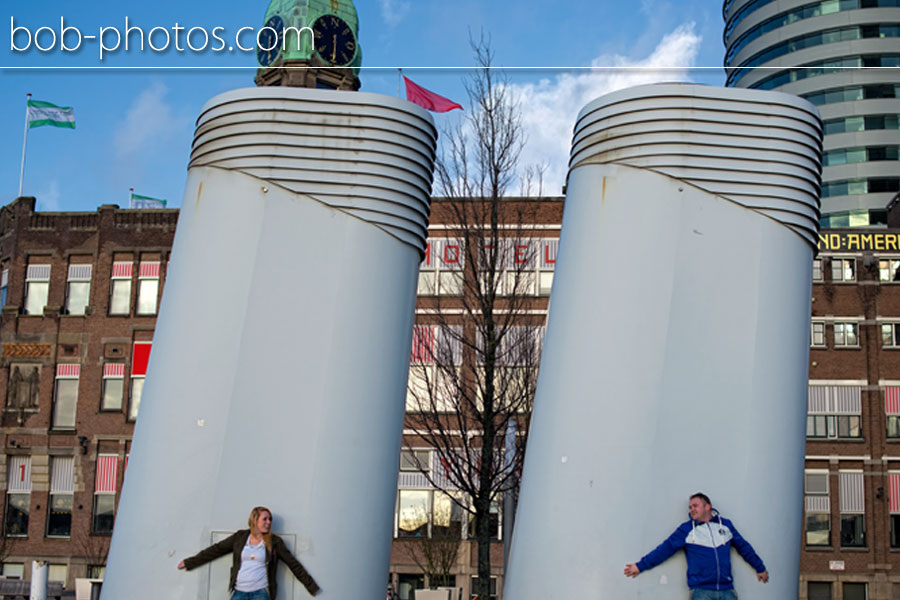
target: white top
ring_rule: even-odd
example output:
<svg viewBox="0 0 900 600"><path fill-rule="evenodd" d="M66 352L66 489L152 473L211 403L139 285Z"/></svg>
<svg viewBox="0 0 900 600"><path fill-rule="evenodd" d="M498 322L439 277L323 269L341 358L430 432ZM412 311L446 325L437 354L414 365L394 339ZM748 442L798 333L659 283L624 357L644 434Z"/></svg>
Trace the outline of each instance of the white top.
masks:
<svg viewBox="0 0 900 600"><path fill-rule="evenodd" d="M241 558L241 564L235 584L235 590L243 592L251 592L267 588L268 585L265 564L266 564L266 549L264 540L261 540L259 544L255 545L250 544L249 538L242 551Z"/></svg>

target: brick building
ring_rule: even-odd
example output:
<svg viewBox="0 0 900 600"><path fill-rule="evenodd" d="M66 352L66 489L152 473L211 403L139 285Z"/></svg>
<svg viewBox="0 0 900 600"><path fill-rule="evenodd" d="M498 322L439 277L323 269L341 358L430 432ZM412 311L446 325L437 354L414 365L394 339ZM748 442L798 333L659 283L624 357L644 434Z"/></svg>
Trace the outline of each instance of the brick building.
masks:
<svg viewBox="0 0 900 600"><path fill-rule="evenodd" d="M0 332L0 397L5 399L2 412L3 442L0 465L5 493L3 531L0 546L3 576L28 578L32 559L49 562L49 580L64 581L71 590L76 577L102 577L117 501L126 465L154 330L158 306L178 216L178 210L122 210L108 204L91 213L35 213L35 198L23 197L0 209L0 266L2 270Z"/></svg>
<svg viewBox="0 0 900 600"><path fill-rule="evenodd" d="M816 599L877 600L900 599L900 515L900 353L900 244L900 231L893 229L830 229L821 233L820 254L814 263L805 490L805 525L801 569L800 598Z"/></svg>

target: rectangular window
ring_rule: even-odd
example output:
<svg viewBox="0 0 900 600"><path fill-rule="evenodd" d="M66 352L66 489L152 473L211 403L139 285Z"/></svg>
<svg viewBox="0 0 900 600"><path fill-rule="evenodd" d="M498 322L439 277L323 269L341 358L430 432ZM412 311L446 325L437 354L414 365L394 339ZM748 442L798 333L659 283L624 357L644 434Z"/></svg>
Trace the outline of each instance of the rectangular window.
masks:
<svg viewBox="0 0 900 600"><path fill-rule="evenodd" d="M840 495L841 527L841 547L864 547L866 542L865 537L865 523L864 476L863 472L849 471L839 471Z"/></svg>
<svg viewBox="0 0 900 600"><path fill-rule="evenodd" d="M105 578L105 572L106 568L105 565L88 565L87 574L88 579L101 579L101 580Z"/></svg>
<svg viewBox="0 0 900 600"><path fill-rule="evenodd" d="M540 249L538 281L538 294L542 296L550 295L555 271L555 267L558 251L559 239L544 239L540 240Z"/></svg>
<svg viewBox="0 0 900 600"><path fill-rule="evenodd" d="M451 412L455 409L459 382L459 369L454 376L452 365L462 365L462 330L460 326L438 327L417 324L414 328L410 359L406 403L407 412L437 411L442 412Z"/></svg>
<svg viewBox="0 0 900 600"><path fill-rule="evenodd" d="M464 517L464 511L460 504L460 499L459 495L452 496L447 493L435 490L433 498L433 512L432 537L440 539L461 539Z"/></svg>
<svg viewBox="0 0 900 600"><path fill-rule="evenodd" d="M825 336L825 322L821 321L811 321L811 347L826 347Z"/></svg>
<svg viewBox="0 0 900 600"><path fill-rule="evenodd" d="M51 457L51 471L50 494L47 523L47 537L69 537L71 532L74 486L74 457Z"/></svg>
<svg viewBox="0 0 900 600"><path fill-rule="evenodd" d="M69 265L68 275L65 312L70 315L84 315L89 304L90 287L92 272L92 265L88 264Z"/></svg>
<svg viewBox="0 0 900 600"><path fill-rule="evenodd" d="M858 347L858 323L848 322L838 323L840 322L834 322L834 343L835 347Z"/></svg>
<svg viewBox="0 0 900 600"><path fill-rule="evenodd" d="M24 577L24 563L8 563L4 562L2 566L2 576L6 579L22 580Z"/></svg>
<svg viewBox="0 0 900 600"><path fill-rule="evenodd" d="M891 548L900 548L900 472L888 472L888 495L890 519L891 531Z"/></svg>
<svg viewBox="0 0 900 600"><path fill-rule="evenodd" d="M817 258L813 260L813 281L819 282L823 281L822 258Z"/></svg>
<svg viewBox="0 0 900 600"><path fill-rule="evenodd" d="M16 537L24 537L28 535L28 529L30 509L31 477L31 456L24 456L14 455L8 457L8 487L5 526L5 532L7 536Z"/></svg>
<svg viewBox="0 0 900 600"><path fill-rule="evenodd" d="M101 454L97 457L94 503L92 525L92 532L96 534L111 534L113 530L117 484L118 455Z"/></svg>
<svg viewBox="0 0 900 600"><path fill-rule="evenodd" d="M892 439L896 439L900 438L900 386L889 386L885 388L885 410L887 426L887 438ZM897 492L900 493L900 487Z"/></svg>
<svg viewBox="0 0 900 600"><path fill-rule="evenodd" d="M812 438L849 439L862 437L861 422L861 386L832 386L810 385L808 391L807 437Z"/></svg>
<svg viewBox="0 0 900 600"><path fill-rule="evenodd" d="M805 541L808 546L830 546L830 505L828 471L818 471L808 470L805 474L805 509L806 517L805 522L806 526Z"/></svg>
<svg viewBox="0 0 900 600"><path fill-rule="evenodd" d="M807 596L808 600L832 600L832 582L814 582L810 581L808 584L808 592Z"/></svg>
<svg viewBox="0 0 900 600"><path fill-rule="evenodd" d="M400 458L400 471L412 471L417 472L430 470L430 450L402 450Z"/></svg>
<svg viewBox="0 0 900 600"><path fill-rule="evenodd" d="M839 282L841 281L848 282L856 281L856 258L831 258L832 274L832 281Z"/></svg>
<svg viewBox="0 0 900 600"><path fill-rule="evenodd" d="M397 537L426 537L428 533L429 515L431 508L431 492L427 490L400 490L398 494L398 529Z"/></svg>
<svg viewBox="0 0 900 600"><path fill-rule="evenodd" d="M109 315L130 315L131 292L133 265L131 262L113 262L110 290Z"/></svg>
<svg viewBox="0 0 900 600"><path fill-rule="evenodd" d="M28 265L26 273L24 311L25 315L42 315L48 300L50 274L51 266L43 264L41 265Z"/></svg>
<svg viewBox="0 0 900 600"><path fill-rule="evenodd" d="M101 411L121 411L123 406L124 388L124 363L105 363L104 368L102 387Z"/></svg>
<svg viewBox="0 0 900 600"><path fill-rule="evenodd" d="M867 584L859 582L845 582L842 584L843 592L843 600L867 600Z"/></svg>
<svg viewBox="0 0 900 600"><path fill-rule="evenodd" d="M882 282L900 282L900 258L891 258L887 259L879 259L879 280Z"/></svg>
<svg viewBox="0 0 900 600"><path fill-rule="evenodd" d="M895 348L900 347L900 323L882 323L881 327L882 343L884 348Z"/></svg>
<svg viewBox="0 0 900 600"><path fill-rule="evenodd" d="M449 239L440 241L437 247L439 251L436 262L437 272L437 295L454 296L462 295L463 288L464 266L465 260L463 243L457 240Z"/></svg>
<svg viewBox="0 0 900 600"><path fill-rule="evenodd" d="M149 315L156 314L159 291L159 284L160 262L147 262L141 261L139 269L137 315Z"/></svg>
<svg viewBox="0 0 900 600"><path fill-rule="evenodd" d="M497 578L493 576L490 577L489 594L489 598L485 600L497 600ZM473 576L470 582L470 595L472 600L476 600L477 596L476 597L475 591L477 588L477 577Z"/></svg>
<svg viewBox="0 0 900 600"><path fill-rule="evenodd" d="M434 295L437 289L436 280L436 263L438 240L428 239L426 243L425 254L421 263L418 277L417 292L418 295Z"/></svg>
<svg viewBox="0 0 900 600"><path fill-rule="evenodd" d="M52 429L74 429L76 422L76 412L80 369L80 365L72 364L58 364L57 368L55 384L53 411L51 425Z"/></svg>
<svg viewBox="0 0 900 600"><path fill-rule="evenodd" d="M137 419L139 409L152 345L152 342L135 342L133 345L129 403L127 417L129 421L133 421Z"/></svg>
<svg viewBox="0 0 900 600"><path fill-rule="evenodd" d="M48 581L53 582L59 582L65 585L68 572L67 565L63 564L48 564Z"/></svg>
<svg viewBox="0 0 900 600"><path fill-rule="evenodd" d="M0 306L5 306L7 303L8 288L9 274L9 269L3 269L0 273Z"/></svg>

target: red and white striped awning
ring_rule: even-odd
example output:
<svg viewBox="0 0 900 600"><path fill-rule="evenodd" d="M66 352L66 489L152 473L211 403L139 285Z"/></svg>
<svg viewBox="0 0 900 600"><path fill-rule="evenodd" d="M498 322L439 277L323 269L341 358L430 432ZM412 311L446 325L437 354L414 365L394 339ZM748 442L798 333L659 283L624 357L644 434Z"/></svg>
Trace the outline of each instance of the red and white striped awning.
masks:
<svg viewBox="0 0 900 600"><path fill-rule="evenodd" d="M139 278L159 278L160 270L160 262L141 262L139 269Z"/></svg>
<svg viewBox="0 0 900 600"><path fill-rule="evenodd" d="M436 327L424 325L416 325L413 330L412 347L410 361L411 364L431 364L434 359L434 344Z"/></svg>
<svg viewBox="0 0 900 600"><path fill-rule="evenodd" d="M115 279L116 278L131 278L133 271L133 263L129 262L114 262L113 264L111 277Z"/></svg>
<svg viewBox="0 0 900 600"><path fill-rule="evenodd" d="M900 513L900 473L896 472L892 472L888 474L889 490L889 509L891 513Z"/></svg>
<svg viewBox="0 0 900 600"><path fill-rule="evenodd" d="M95 489L95 493L115 493L117 486L117 478L118 456L101 454L97 459L97 467Z"/></svg>
<svg viewBox="0 0 900 600"><path fill-rule="evenodd" d="M80 374L80 364L57 364L56 378L66 378L70 379L74 378L77 379Z"/></svg>
<svg viewBox="0 0 900 600"><path fill-rule="evenodd" d="M900 386L885 387L885 407L886 415L896 416L900 414Z"/></svg>
<svg viewBox="0 0 900 600"><path fill-rule="evenodd" d="M105 363L104 365L103 378L124 378L124 363Z"/></svg>

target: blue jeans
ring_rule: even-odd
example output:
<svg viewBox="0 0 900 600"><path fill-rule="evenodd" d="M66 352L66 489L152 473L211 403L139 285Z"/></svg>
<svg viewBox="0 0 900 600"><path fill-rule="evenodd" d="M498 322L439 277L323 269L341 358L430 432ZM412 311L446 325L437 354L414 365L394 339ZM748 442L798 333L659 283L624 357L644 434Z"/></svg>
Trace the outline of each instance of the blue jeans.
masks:
<svg viewBox="0 0 900 600"><path fill-rule="evenodd" d="M699 589L691 590L691 600L738 600L734 590L726 590L720 591Z"/></svg>
<svg viewBox="0 0 900 600"><path fill-rule="evenodd" d="M231 600L269 600L268 590L264 588L262 589L250 592L235 591L231 597Z"/></svg>

